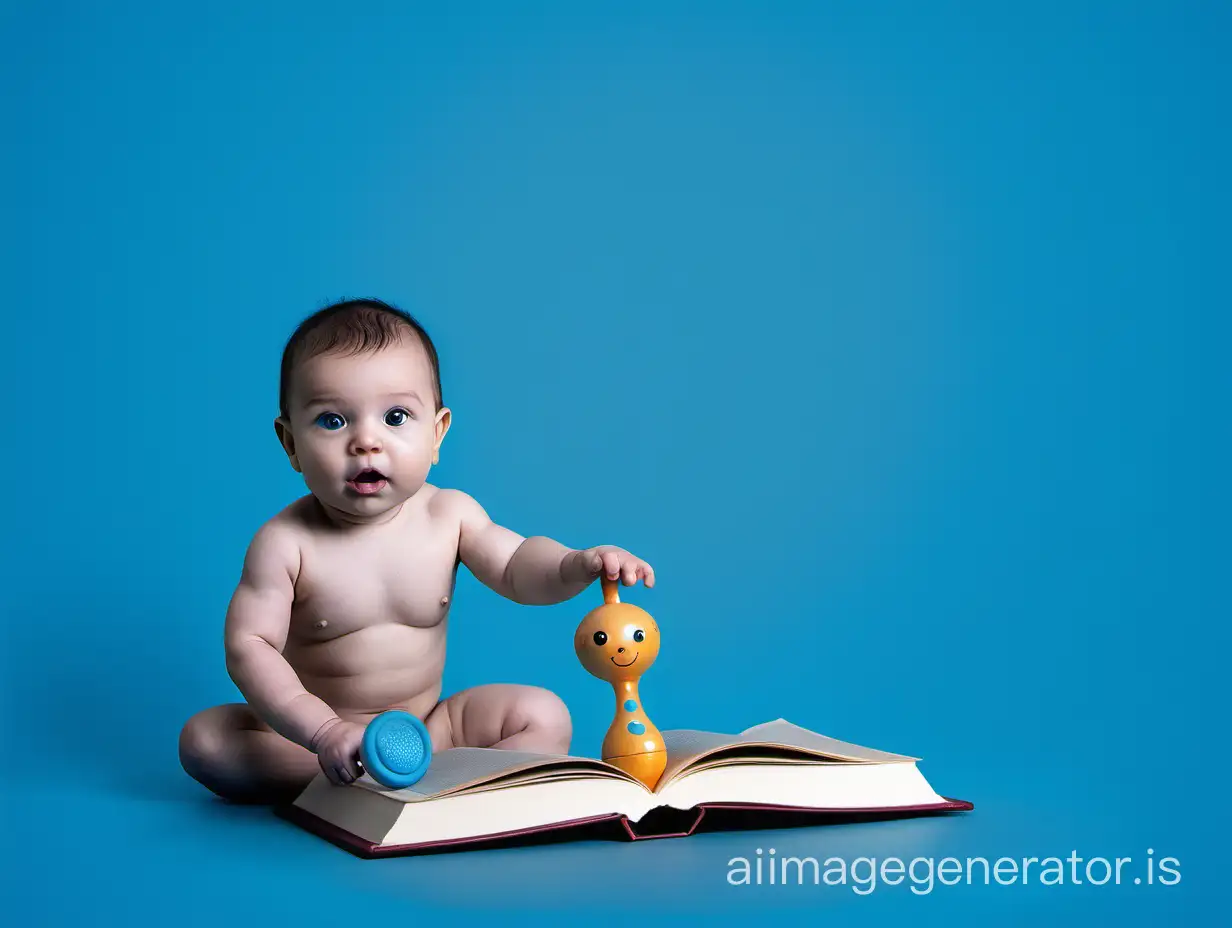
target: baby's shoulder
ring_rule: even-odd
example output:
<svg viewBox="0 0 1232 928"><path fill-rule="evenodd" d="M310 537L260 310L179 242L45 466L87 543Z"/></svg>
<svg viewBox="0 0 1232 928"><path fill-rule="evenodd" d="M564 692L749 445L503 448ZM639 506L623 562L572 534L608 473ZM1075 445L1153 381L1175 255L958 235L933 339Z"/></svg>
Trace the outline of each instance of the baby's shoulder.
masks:
<svg viewBox="0 0 1232 928"><path fill-rule="evenodd" d="M270 579L287 575L294 581L298 576L302 565L304 545L308 535L305 519L306 515L300 507L293 503L260 525L249 544L244 557L244 572L246 577Z"/></svg>
<svg viewBox="0 0 1232 928"><path fill-rule="evenodd" d="M427 502L427 511L432 519L458 524L472 519L477 515L483 515L483 510L479 503L469 494L459 489L432 487L433 491Z"/></svg>
<svg viewBox="0 0 1232 928"><path fill-rule="evenodd" d="M258 528L253 540L254 546L271 547L288 551L300 549L310 538L319 519L311 496L306 496L293 502L267 520Z"/></svg>

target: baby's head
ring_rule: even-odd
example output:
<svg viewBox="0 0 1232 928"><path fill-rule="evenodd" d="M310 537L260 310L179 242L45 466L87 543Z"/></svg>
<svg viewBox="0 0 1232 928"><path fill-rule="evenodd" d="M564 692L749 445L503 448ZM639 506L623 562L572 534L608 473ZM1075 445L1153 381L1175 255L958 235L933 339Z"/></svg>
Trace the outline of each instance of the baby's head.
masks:
<svg viewBox="0 0 1232 928"><path fill-rule="evenodd" d="M401 504L423 486L450 424L451 412L443 405L437 353L428 335L412 316L379 300L349 300L326 307L304 320L290 338L283 352L280 382L280 413L274 427L294 470L303 474L308 489L324 505L344 517L362 521L377 518Z"/></svg>

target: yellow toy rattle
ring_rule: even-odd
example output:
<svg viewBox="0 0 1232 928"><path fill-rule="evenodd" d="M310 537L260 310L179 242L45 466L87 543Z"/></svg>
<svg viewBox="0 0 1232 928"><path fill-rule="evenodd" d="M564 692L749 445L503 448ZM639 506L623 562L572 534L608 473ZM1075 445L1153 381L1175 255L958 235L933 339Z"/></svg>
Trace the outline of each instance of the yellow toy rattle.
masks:
<svg viewBox="0 0 1232 928"><path fill-rule="evenodd" d="M604 576L602 582L604 602L585 616L575 632L575 651L584 668L592 675L613 684L616 700L615 716L602 745L602 759L625 771L653 790L665 768L667 757L662 735L645 714L638 691L638 679L656 660L660 646L660 633L654 619L644 610L632 604L620 602L616 582Z"/></svg>

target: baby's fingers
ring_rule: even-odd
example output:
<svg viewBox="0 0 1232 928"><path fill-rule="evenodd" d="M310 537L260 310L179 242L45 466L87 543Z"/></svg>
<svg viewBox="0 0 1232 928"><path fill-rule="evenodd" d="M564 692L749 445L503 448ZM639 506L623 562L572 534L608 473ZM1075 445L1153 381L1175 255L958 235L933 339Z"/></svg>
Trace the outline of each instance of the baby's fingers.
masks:
<svg viewBox="0 0 1232 928"><path fill-rule="evenodd" d="M638 578L638 566L636 561L631 561L623 565L621 572L621 578L624 585L629 586L636 585Z"/></svg>
<svg viewBox="0 0 1232 928"><path fill-rule="evenodd" d="M638 572L643 579L644 585L648 588L653 588L655 580L653 568L647 563L643 562L639 565Z"/></svg>
<svg viewBox="0 0 1232 928"><path fill-rule="evenodd" d="M360 771L357 758L331 757L323 760L321 766L330 782L336 785L348 785L358 779L360 775Z"/></svg>
<svg viewBox="0 0 1232 928"><path fill-rule="evenodd" d="M322 762L320 766L329 781L334 785L345 785L336 766L332 763Z"/></svg>
<svg viewBox="0 0 1232 928"><path fill-rule="evenodd" d="M619 578L621 574L621 566L618 552L613 551L607 551L602 554L602 563L604 575L610 579L615 580Z"/></svg>
<svg viewBox="0 0 1232 928"><path fill-rule="evenodd" d="M343 770L343 775L349 778L349 782L353 782L359 779L363 774L363 769L360 760L358 750L349 755L344 759Z"/></svg>

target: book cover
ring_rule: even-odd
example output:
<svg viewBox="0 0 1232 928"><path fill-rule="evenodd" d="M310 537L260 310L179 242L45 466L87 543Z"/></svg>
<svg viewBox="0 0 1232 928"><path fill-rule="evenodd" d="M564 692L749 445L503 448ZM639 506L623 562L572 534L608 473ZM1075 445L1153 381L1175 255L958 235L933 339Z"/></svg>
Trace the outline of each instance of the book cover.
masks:
<svg viewBox="0 0 1232 928"><path fill-rule="evenodd" d="M366 777L349 787L337 787L318 776L293 803L277 808L279 816L356 855L370 858L452 850L504 847L577 840L640 840L689 836L700 832L870 821L973 810L973 803L936 794L916 765L919 759L831 739L779 718L734 735L688 730L664 731L670 762L653 792L619 769L594 758L457 747L436 756L427 776L410 788L389 791Z"/></svg>

